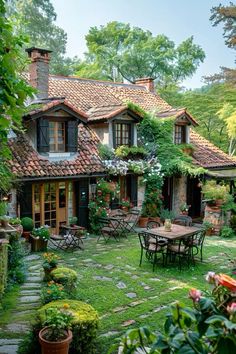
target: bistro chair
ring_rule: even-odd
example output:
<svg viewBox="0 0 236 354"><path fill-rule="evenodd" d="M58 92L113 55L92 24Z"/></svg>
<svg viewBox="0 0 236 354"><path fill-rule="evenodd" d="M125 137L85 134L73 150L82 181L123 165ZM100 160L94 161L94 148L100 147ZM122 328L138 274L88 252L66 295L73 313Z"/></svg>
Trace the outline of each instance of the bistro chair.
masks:
<svg viewBox="0 0 236 354"><path fill-rule="evenodd" d="M124 234L126 236L124 231L125 231L120 220L114 217L101 217L98 219L99 229L99 236L97 240L97 243L101 237L103 237L106 243L112 236L116 241L119 241L120 237L120 236Z"/></svg>
<svg viewBox="0 0 236 354"><path fill-rule="evenodd" d="M195 234L192 240L192 252L193 262L194 260L194 256L198 255L200 252L200 257L201 263L203 260L203 246L205 238L206 232L205 230L201 230L196 234Z"/></svg>
<svg viewBox="0 0 236 354"><path fill-rule="evenodd" d="M190 216L186 215L180 215L178 216L174 219L173 223L176 224L184 226L192 226L192 218Z"/></svg>
<svg viewBox="0 0 236 354"><path fill-rule="evenodd" d="M123 223L123 225L126 230L126 231L136 233L136 232L135 228L138 223L138 222L140 215L140 210L133 208L135 209L131 209L126 215L122 221Z"/></svg>
<svg viewBox="0 0 236 354"><path fill-rule="evenodd" d="M190 263L192 259L192 246L193 242L192 238L193 237L185 239L183 238L175 241L175 243L169 243L167 247L167 261L169 257L170 262L175 262L176 258L178 259L178 266L181 271L182 267L182 263L186 261L189 268Z"/></svg>
<svg viewBox="0 0 236 354"><path fill-rule="evenodd" d="M151 229L156 228L161 226L161 224L157 221L148 221L146 228L149 229Z"/></svg>
<svg viewBox="0 0 236 354"><path fill-rule="evenodd" d="M144 232L142 232L138 234L141 248L140 261L139 266L141 266L142 262L143 254L145 251L145 255L147 259L153 263L153 272L158 259L157 257L159 253L160 254L162 258L162 262L163 266L165 265L166 255L167 245L167 241L159 237L150 235Z"/></svg>

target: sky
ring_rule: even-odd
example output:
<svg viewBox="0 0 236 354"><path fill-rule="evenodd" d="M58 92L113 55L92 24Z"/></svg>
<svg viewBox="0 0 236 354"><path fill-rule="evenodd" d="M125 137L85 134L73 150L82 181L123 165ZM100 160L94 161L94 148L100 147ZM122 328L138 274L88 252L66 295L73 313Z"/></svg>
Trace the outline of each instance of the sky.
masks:
<svg viewBox="0 0 236 354"><path fill-rule="evenodd" d="M151 31L154 36L158 34L164 34L174 41L176 45L193 35L195 43L201 46L205 52L206 56L204 63L200 65L196 73L190 78L184 81L183 84L186 88L195 88L203 86L202 76L207 76L219 72L221 66L230 67L234 67L235 51L227 47L224 42L222 26L213 27L209 19L211 14L210 10L213 6L224 5L228 5L230 1L219 0L124 0L51 0L57 14L57 19L56 24L64 29L68 35L67 50L67 55L71 57L76 55L81 58L86 50L86 45L85 36L88 32L90 27L104 25L112 21L117 21L131 24L131 26L137 26L145 30Z"/></svg>

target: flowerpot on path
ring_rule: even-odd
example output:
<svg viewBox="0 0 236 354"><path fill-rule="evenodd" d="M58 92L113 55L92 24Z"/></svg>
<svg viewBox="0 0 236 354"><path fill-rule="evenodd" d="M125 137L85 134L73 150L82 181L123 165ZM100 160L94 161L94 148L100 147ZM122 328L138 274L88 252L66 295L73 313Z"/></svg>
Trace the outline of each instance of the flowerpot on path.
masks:
<svg viewBox="0 0 236 354"><path fill-rule="evenodd" d="M64 340L54 342L46 340L44 337L46 334L48 330L48 327L44 327L39 333L39 341L41 346L42 352L40 353L45 354L68 354L69 350L69 346L72 340L72 333L70 330L66 331L65 332L65 339L62 339Z"/></svg>

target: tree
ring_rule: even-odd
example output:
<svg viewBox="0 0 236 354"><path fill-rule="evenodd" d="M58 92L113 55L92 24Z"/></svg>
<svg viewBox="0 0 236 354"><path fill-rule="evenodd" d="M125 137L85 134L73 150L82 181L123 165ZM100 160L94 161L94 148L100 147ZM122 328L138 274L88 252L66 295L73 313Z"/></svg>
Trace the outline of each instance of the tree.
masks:
<svg viewBox="0 0 236 354"><path fill-rule="evenodd" d="M104 26L90 28L89 32L86 38L90 63L100 66L101 70L110 80L114 80L114 71L117 71L116 80L125 79L132 82L141 77L152 77L160 84L165 85L169 82L181 81L194 73L201 62L203 62L205 55L202 49L197 45L193 43L193 37L189 38L176 47L173 41L164 35L157 35L155 38L150 31L145 31L137 27L132 27L128 24L113 21Z"/></svg>
<svg viewBox="0 0 236 354"><path fill-rule="evenodd" d="M220 119L223 120L226 125L226 131L228 135L229 139L228 150L229 155L233 155L235 153L236 147L236 108L232 105L228 103L227 103L223 105L223 106L217 113Z"/></svg>
<svg viewBox="0 0 236 354"><path fill-rule="evenodd" d="M65 58L67 39L67 35L63 29L55 25L55 23L57 16L53 6L50 0L11 0L9 3L8 10L9 14L13 16L17 13L18 21L18 29L19 29L29 36L29 46L44 48L52 50L52 59L50 67L51 72L57 74L68 75L73 73L73 70L69 68L73 66L75 59Z"/></svg>
<svg viewBox="0 0 236 354"><path fill-rule="evenodd" d="M10 156L8 147L7 146L7 136L11 128L12 129L19 129L21 126L21 119L25 98L32 93L32 89L20 78L19 74L20 70L24 68L25 62L21 55L21 48L23 47L25 39L21 34L15 35L14 26L6 17L6 8L3 0L0 0L0 189L5 190L9 187L10 179L10 173L6 165L6 159Z"/></svg>
<svg viewBox="0 0 236 354"><path fill-rule="evenodd" d="M217 26L218 24L223 23L223 31L224 29L223 35L226 40L225 41L225 42L228 47L236 49L236 5L231 2L229 6L224 6L220 5L216 7L213 7L211 10L212 16L211 14L210 20L213 24L213 26Z"/></svg>

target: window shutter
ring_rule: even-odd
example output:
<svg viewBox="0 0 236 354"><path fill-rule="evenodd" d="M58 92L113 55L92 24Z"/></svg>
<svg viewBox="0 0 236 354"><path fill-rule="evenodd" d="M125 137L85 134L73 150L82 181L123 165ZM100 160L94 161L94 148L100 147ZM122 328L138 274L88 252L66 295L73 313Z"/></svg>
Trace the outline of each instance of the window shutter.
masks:
<svg viewBox="0 0 236 354"><path fill-rule="evenodd" d="M115 150L116 146L116 123L114 122L112 123L112 127L113 141L113 147Z"/></svg>
<svg viewBox="0 0 236 354"><path fill-rule="evenodd" d="M130 138L129 145L132 146L134 145L134 125L132 122L129 126L129 136Z"/></svg>
<svg viewBox="0 0 236 354"><path fill-rule="evenodd" d="M131 175L131 194L130 198L133 205L136 206L137 206L138 192L138 183L137 176L133 175Z"/></svg>
<svg viewBox="0 0 236 354"><path fill-rule="evenodd" d="M37 147L39 152L49 152L49 122L47 119L41 118L38 120L37 133Z"/></svg>
<svg viewBox="0 0 236 354"><path fill-rule="evenodd" d="M76 121L68 121L67 124L67 134L66 147L68 152L77 152L78 148L78 122Z"/></svg>
<svg viewBox="0 0 236 354"><path fill-rule="evenodd" d="M20 205L20 217L31 217L32 219L32 183L26 183L23 185L22 186L18 196L18 200Z"/></svg>

